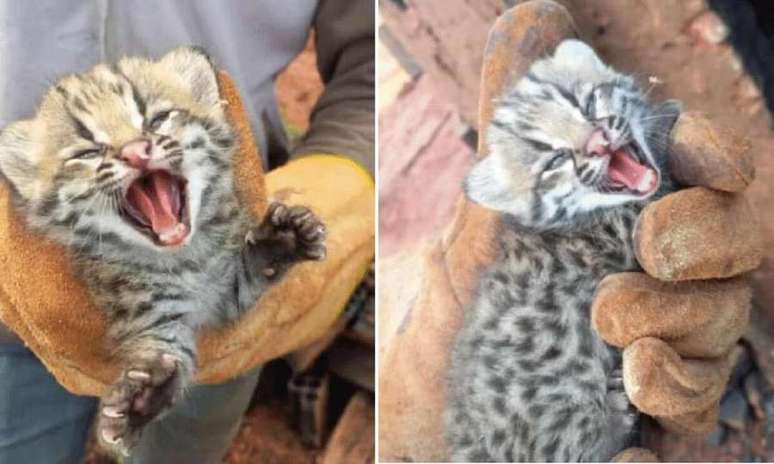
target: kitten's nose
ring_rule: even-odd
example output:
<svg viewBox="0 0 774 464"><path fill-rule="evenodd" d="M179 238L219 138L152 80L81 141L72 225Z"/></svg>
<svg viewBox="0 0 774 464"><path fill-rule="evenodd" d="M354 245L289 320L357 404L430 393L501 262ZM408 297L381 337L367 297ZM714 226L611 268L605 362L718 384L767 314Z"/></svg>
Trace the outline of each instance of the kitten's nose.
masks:
<svg viewBox="0 0 774 464"><path fill-rule="evenodd" d="M132 167L139 169L144 169L147 165L150 159L152 146L150 141L145 139L139 139L125 144L120 150L118 157Z"/></svg>
<svg viewBox="0 0 774 464"><path fill-rule="evenodd" d="M610 154L611 150L610 143L603 129L596 129L592 134L586 144L586 154L594 156L601 156Z"/></svg>

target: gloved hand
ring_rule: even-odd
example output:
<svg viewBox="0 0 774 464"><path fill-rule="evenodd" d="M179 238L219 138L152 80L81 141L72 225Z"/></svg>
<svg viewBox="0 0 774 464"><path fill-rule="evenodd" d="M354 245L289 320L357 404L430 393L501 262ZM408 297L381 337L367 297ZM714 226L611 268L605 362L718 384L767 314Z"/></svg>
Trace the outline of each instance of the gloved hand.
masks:
<svg viewBox="0 0 774 464"><path fill-rule="evenodd" d="M628 273L609 276L601 285L594 305L593 324L605 340L624 349L625 386L634 404L646 413L656 415L664 426L684 431L704 431L714 420L715 407L727 381L730 366L725 355L741 335L749 313L750 289L740 277L722 281L706 280L732 277L758 266L763 248L757 224L744 198L734 192L741 192L752 179L752 167L743 143L721 132L701 115L684 113L673 130L674 176L687 185L703 185L711 188L698 187L671 194L646 208L637 226L637 255L647 273ZM446 454L441 417L444 406L449 351L481 271L495 258L497 215L467 201L461 202L452 225L424 256L420 288L409 293L403 280L381 278L380 299L380 453L382 459L443 460ZM483 63L479 119L479 154L484 157L493 100L507 87L514 85L535 59L549 54L561 40L578 35L567 9L550 0L531 0L504 12L491 29ZM628 449L619 459L649 459L648 455ZM675 284L659 281L692 280ZM381 262L382 270L394 262ZM408 267L416 263L403 258Z"/></svg>
<svg viewBox="0 0 774 464"><path fill-rule="evenodd" d="M672 131L671 175L683 185L696 186L673 193L647 206L641 215L635 231L636 254L646 273L623 273L609 276L600 284L592 310L593 326L608 343L624 349L624 383L629 397L639 410L656 418L663 427L675 432L708 433L713 429L717 418L719 400L724 391L731 368L730 352L744 332L749 318L751 291L749 283L739 275L758 267L763 253L763 242L757 217L741 192L752 182L753 169L747 144L739 138L714 126L703 114L683 113Z"/></svg>

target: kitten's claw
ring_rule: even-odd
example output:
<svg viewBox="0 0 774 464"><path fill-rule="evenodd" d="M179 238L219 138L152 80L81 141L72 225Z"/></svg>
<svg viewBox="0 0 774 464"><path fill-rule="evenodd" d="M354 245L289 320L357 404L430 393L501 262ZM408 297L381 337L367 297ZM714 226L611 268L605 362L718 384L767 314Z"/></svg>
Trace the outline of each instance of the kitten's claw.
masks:
<svg viewBox="0 0 774 464"><path fill-rule="evenodd" d="M274 202L268 206L267 215L270 219L271 224L277 227L281 226L284 220L287 215L288 209L284 204Z"/></svg>
<svg viewBox="0 0 774 464"><path fill-rule="evenodd" d="M98 425L98 435L107 446L125 455L139 440L144 426L167 410L178 400L182 393L182 380L179 365L179 358L167 353L161 353L135 362L133 366L125 370L117 382L113 384L101 401Z"/></svg>
<svg viewBox="0 0 774 464"><path fill-rule="evenodd" d="M608 391L613 390L622 391L624 390L624 386L622 369L614 369L609 375L607 381Z"/></svg>
<svg viewBox="0 0 774 464"><path fill-rule="evenodd" d="M321 260L325 258L326 254L325 240L326 236L326 228L310 209L300 206L288 206L276 202L269 205L264 222L257 228L248 232L245 239L248 244L261 248L261 252L266 254L269 263L261 272L267 277L271 277L277 274L278 270L276 264L287 263L304 260Z"/></svg>
<svg viewBox="0 0 774 464"><path fill-rule="evenodd" d="M109 444L116 444L118 443L120 439L115 436L112 436L108 431L104 430L103 429L102 436L103 441Z"/></svg>
<svg viewBox="0 0 774 464"><path fill-rule="evenodd" d="M115 406L106 406L102 408L102 414L108 417L113 418L119 418L125 416L126 411L119 408Z"/></svg>
<svg viewBox="0 0 774 464"><path fill-rule="evenodd" d="M269 277L271 277L275 275L276 273L276 269L272 267L267 267L262 271L264 276Z"/></svg>
<svg viewBox="0 0 774 464"><path fill-rule="evenodd" d="M130 370L132 371L128 371L127 376L128 377L133 380L146 381L150 379L150 375L146 372L135 370Z"/></svg>
<svg viewBox="0 0 774 464"><path fill-rule="evenodd" d="M256 234L253 230L249 230L251 231L248 231L245 237L245 241L247 244L254 245L257 239Z"/></svg>

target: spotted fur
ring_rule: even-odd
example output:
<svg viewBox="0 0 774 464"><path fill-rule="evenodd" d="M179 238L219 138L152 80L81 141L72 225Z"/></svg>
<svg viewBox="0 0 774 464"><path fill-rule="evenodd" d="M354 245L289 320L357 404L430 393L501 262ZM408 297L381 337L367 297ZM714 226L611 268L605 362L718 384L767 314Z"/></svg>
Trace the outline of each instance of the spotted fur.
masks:
<svg viewBox="0 0 774 464"><path fill-rule="evenodd" d="M324 228L308 209L273 205L262 225L254 225L238 202L233 185L232 158L236 139L221 102L214 68L205 54L196 48L175 49L157 61L127 57L114 66L98 65L87 73L65 77L47 92L35 117L12 124L0 133L0 169L10 184L19 210L32 228L67 246L79 272L108 320L110 344L125 369L103 400L100 438L124 451L136 441L143 425L177 401L193 375L196 359L195 330L204 325L223 325L238 318L295 261L323 258ZM185 190L191 232L180 247L162 247L121 218L122 198L137 173L118 156L121 147L139 137L149 141L156 168L186 179Z"/></svg>
<svg viewBox="0 0 774 464"><path fill-rule="evenodd" d="M636 417L622 386L620 353L603 342L590 326L589 313L595 289L604 275L638 269L630 236L642 205L673 188L665 169L669 132L680 110L675 102L651 106L632 78L619 74L603 64L589 46L572 39L559 45L553 56L538 61L502 100L497 100L488 138L490 155L475 166L466 180L466 194L474 201L500 212L503 219L499 234L500 254L483 276L453 349L449 379L449 399L445 419L447 440L454 460L484 462L535 461L603 461L611 459L630 440ZM603 127L613 145L631 145L637 157L658 168L660 187L656 194L642 195L608 189L605 159L587 153L587 143L592 133Z"/></svg>

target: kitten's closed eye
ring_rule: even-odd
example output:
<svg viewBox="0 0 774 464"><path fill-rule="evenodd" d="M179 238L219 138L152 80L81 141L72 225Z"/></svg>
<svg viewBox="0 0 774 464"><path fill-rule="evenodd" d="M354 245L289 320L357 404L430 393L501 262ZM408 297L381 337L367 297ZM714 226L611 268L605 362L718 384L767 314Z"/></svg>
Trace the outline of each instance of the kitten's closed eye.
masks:
<svg viewBox="0 0 774 464"><path fill-rule="evenodd" d="M72 155L68 160L82 160L93 159L102 156L103 152L104 152L104 148L91 148L89 149L79 150Z"/></svg>
<svg viewBox="0 0 774 464"><path fill-rule="evenodd" d="M565 163L568 159L572 157L571 151L567 150L560 150L545 164L544 171L554 170L558 168Z"/></svg>
<svg viewBox="0 0 774 464"><path fill-rule="evenodd" d="M586 117L593 119L595 110L596 102L596 98L595 91L593 88L587 99L583 112Z"/></svg>
<svg viewBox="0 0 774 464"><path fill-rule="evenodd" d="M167 110L158 113L152 117L147 127L151 130L156 131L161 128L162 124L169 119L172 112L171 110Z"/></svg>

